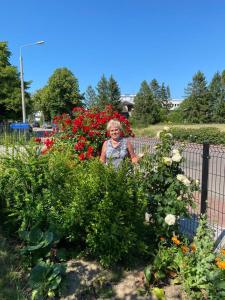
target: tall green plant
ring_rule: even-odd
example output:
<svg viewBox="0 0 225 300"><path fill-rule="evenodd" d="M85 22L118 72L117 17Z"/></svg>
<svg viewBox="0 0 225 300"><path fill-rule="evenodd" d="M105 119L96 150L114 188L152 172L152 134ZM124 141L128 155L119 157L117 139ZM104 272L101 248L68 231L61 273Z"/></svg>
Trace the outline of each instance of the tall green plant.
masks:
<svg viewBox="0 0 225 300"><path fill-rule="evenodd" d="M148 212L150 216L150 229L158 240L160 236L171 236L172 231L177 227L179 218L183 216L188 216L188 206L193 204L193 191L197 190L197 183L184 175L181 166L182 161L184 160L182 154L182 149L175 148L173 137L166 127L162 132L159 133L160 141L156 146L156 150L154 154L146 154L140 164L140 184L142 184L148 196Z"/></svg>

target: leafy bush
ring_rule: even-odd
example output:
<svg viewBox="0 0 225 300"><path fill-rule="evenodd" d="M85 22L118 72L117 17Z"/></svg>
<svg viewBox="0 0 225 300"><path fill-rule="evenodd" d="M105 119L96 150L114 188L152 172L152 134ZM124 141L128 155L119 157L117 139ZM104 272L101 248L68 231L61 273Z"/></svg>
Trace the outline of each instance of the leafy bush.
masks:
<svg viewBox="0 0 225 300"><path fill-rule="evenodd" d="M0 176L2 211L10 229L22 231L37 227L44 231L49 230L55 232L62 238L81 246L85 250L101 260L104 265L110 265L132 255L141 244L144 249L141 233L143 228L144 214L146 205L141 187L137 185L131 164L126 162L118 172L112 167L103 165L98 159L94 159L80 163L76 160L71 159L71 153L64 148L64 152L56 150L45 155L37 156L32 146L12 157L6 157L1 160L2 166L2 172Z"/></svg>
<svg viewBox="0 0 225 300"><path fill-rule="evenodd" d="M186 292L192 299L213 299L217 300L225 298L225 284L224 269L220 270L215 263L215 259L213 235L212 230L208 226L206 219L202 218L199 224L196 235L191 246L192 251L187 253L187 255L184 255L182 264L180 266L180 277Z"/></svg>
<svg viewBox="0 0 225 300"><path fill-rule="evenodd" d="M70 152L55 152L51 155L39 156L36 152L35 146L31 144L25 148L15 151L7 156L2 156L0 160L1 170L0 182L1 192L0 197L2 209L1 212L7 223L7 229L12 231L21 230L28 230L34 226L39 227L45 230L51 227L55 228L57 224L62 222L62 216L60 213L65 205L72 199L71 191L69 187L72 184L70 175L73 170L75 163L70 157Z"/></svg>
<svg viewBox="0 0 225 300"><path fill-rule="evenodd" d="M150 229L154 234L157 242L160 236L171 236L171 233L177 228L179 219L182 216L188 216L188 209L189 205L193 205L193 191L198 190L198 182L192 180L184 175L180 165L183 160L182 153L182 149L175 149L173 137L168 128L167 128L160 133L161 143L156 145L156 150L154 154L146 154L140 163L139 184L142 185L145 192L148 198L148 211L150 218Z"/></svg>
<svg viewBox="0 0 225 300"><path fill-rule="evenodd" d="M210 144L225 144L225 133L221 132L219 129L211 127L204 127L206 128L193 129L177 128L173 128L171 132L176 140L187 141L195 143L202 143L206 142Z"/></svg>
<svg viewBox="0 0 225 300"><path fill-rule="evenodd" d="M61 264L55 264L51 262L47 261L46 262L42 261L40 261L31 271L29 282L30 285L33 290L32 293L32 300L38 300L49 298L53 298L58 295L59 290L62 280L63 276L65 272L65 267Z"/></svg>
<svg viewBox="0 0 225 300"><path fill-rule="evenodd" d="M215 300L224 299L225 293L225 250L221 249L220 254L216 256L214 252L214 244L212 231L209 229L205 218L201 218L199 224L196 235L191 243L188 241L174 235L169 239L162 239L157 252L152 263L145 268L145 276L148 283L158 284L169 277L175 278L173 282L182 284L183 287L189 299L211 299Z"/></svg>
<svg viewBox="0 0 225 300"><path fill-rule="evenodd" d="M73 187L74 193L74 197L72 202L65 210L64 228L65 232L69 232L68 238L73 241L82 242L86 244L88 252L100 259L101 263L106 266L111 265L124 258L129 258L141 243L141 232L143 227L145 204L144 197L135 180L131 165L127 161L117 172L113 167L109 167L102 164L97 160L93 160L83 164L78 165L74 174L74 181L77 185Z"/></svg>
<svg viewBox="0 0 225 300"><path fill-rule="evenodd" d="M24 247L21 249L21 253L27 258L28 258L28 262L32 268L30 274L29 280L29 284L32 289L32 300L46 299L46 297L52 298L55 296L59 295L61 286L62 280L65 274L65 266L62 264L56 262L58 258L56 255L56 245L59 241L53 233L49 231L43 232L37 228L32 228L31 231L24 231L20 232L20 237L25 243Z"/></svg>

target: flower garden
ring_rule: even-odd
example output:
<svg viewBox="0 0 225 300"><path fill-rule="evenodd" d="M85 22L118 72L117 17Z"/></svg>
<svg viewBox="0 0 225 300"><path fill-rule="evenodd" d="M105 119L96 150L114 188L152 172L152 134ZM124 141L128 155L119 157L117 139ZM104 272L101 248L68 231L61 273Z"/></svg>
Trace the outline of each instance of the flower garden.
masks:
<svg viewBox="0 0 225 300"><path fill-rule="evenodd" d="M0 178L1 228L19 241L23 267L28 275L28 290L32 299L59 299L66 276L66 263L70 258L81 257L96 261L108 270L118 265L130 269L136 263L142 264L145 279L139 292L144 298L154 294L157 299L165 299L163 287L169 283L180 286L185 299L225 299L225 250L221 249L219 253L214 252L213 234L207 226L206 219L202 217L195 237L191 241L179 231L179 219L189 216L189 207L194 205L193 192L197 190L199 183L184 175L181 166L183 159L182 148L176 148L169 128L165 127L159 136L160 140L153 154L144 153L138 164L133 164L127 159L117 171L110 165L104 165L99 160L102 143L107 139L106 124L110 119L117 119L122 123L124 136L129 137L133 136L129 121L109 107L102 111L75 108L70 115L63 115L55 117L56 130L43 140L38 139L23 147L23 151L9 151L0 157L1 174Z"/></svg>

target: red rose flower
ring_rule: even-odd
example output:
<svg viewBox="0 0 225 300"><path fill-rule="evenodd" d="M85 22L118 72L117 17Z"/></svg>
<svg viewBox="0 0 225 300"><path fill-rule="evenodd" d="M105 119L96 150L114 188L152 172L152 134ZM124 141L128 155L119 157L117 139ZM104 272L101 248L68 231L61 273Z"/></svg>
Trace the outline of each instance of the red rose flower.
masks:
<svg viewBox="0 0 225 300"><path fill-rule="evenodd" d="M85 153L82 153L78 155L79 160L82 160L80 161L85 160Z"/></svg>

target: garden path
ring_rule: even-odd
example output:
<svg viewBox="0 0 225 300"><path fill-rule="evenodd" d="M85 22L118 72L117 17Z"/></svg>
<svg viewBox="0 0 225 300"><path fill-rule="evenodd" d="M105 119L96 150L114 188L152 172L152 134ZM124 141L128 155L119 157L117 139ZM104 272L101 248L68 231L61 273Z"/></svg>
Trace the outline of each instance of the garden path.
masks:
<svg viewBox="0 0 225 300"><path fill-rule="evenodd" d="M155 300L157 299L149 295L140 296L138 289L143 289L144 285L144 277L143 268L131 271L120 272L118 269L116 273L111 271L105 270L95 262L91 261L86 261L82 259L77 259L75 260L71 260L67 262L67 276L66 285L64 288L63 295L59 300L90 300L101 299L124 300ZM182 299L180 290L178 286L168 285L164 289L166 300L178 300Z"/></svg>

